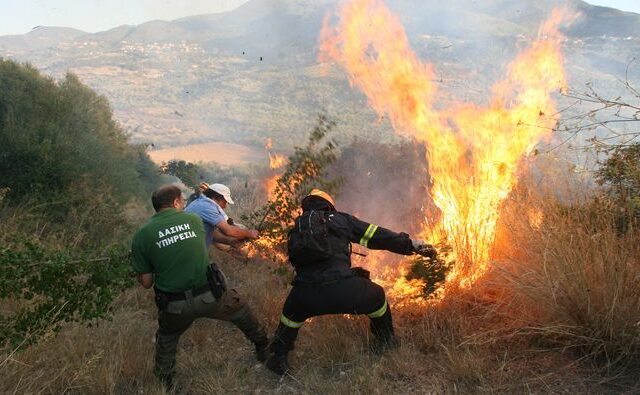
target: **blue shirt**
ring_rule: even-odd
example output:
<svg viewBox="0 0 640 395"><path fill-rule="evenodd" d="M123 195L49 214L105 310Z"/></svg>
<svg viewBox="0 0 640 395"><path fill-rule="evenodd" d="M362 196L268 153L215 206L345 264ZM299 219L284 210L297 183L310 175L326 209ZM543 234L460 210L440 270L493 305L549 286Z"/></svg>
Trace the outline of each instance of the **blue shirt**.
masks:
<svg viewBox="0 0 640 395"><path fill-rule="evenodd" d="M224 211L216 202L202 194L200 196L188 205L185 209L185 211L197 214L202 219L204 226L206 238L206 246L208 247L212 244L213 240L212 232L221 221L226 221L228 217Z"/></svg>

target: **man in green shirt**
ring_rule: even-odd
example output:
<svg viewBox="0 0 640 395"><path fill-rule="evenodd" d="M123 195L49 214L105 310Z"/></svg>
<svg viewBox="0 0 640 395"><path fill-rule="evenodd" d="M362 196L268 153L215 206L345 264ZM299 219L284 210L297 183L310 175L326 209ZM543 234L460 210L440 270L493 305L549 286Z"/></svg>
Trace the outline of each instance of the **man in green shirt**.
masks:
<svg viewBox="0 0 640 395"><path fill-rule="evenodd" d="M180 189L172 185L166 185L153 192L152 201L156 214L134 234L132 245L133 269L138 274L137 279L144 288L154 287L159 314L158 319L159 327L156 333L156 344L154 373L168 387L172 386L178 341L182 333L187 330L195 319L202 317L229 321L236 325L255 346L258 360L263 362L268 355L267 349L268 343L264 330L245 303L234 289L225 291L216 299L207 277L209 263L205 242L205 233L202 221L198 215L183 212L184 202Z"/></svg>

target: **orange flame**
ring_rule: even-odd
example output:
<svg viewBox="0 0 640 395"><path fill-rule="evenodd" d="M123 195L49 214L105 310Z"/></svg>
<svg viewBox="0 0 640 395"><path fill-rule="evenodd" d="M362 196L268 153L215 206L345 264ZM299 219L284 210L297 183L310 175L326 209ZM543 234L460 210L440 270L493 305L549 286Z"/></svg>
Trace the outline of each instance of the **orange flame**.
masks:
<svg viewBox="0 0 640 395"><path fill-rule="evenodd" d="M267 192L268 200L272 202L275 198L275 189L277 185L277 181L280 176L280 174L275 174L264 180L264 187Z"/></svg>
<svg viewBox="0 0 640 395"><path fill-rule="evenodd" d="M267 138L265 145L269 159L269 168L273 170L283 168L287 163L287 159L284 155L274 154L271 152L272 146L272 142L271 138ZM264 187L267 192L268 200L271 201L275 199L274 192L275 188L277 184L277 181L281 174L279 173L277 174L273 174L263 181Z"/></svg>
<svg viewBox="0 0 640 395"><path fill-rule="evenodd" d="M395 307L400 307L408 305L423 305L427 302L423 297L423 289L425 285L424 281L419 279L407 280L406 276L409 270L406 260L398 256L394 256L383 251L368 250L366 258L356 255L352 256L353 266L362 266L371 272L371 278L386 289L387 296L392 299Z"/></svg>
<svg viewBox="0 0 640 395"><path fill-rule="evenodd" d="M287 162L287 158L285 156L277 154L273 154L269 153L269 159L270 163L269 165L271 169L276 169L281 168L285 166Z"/></svg>
<svg viewBox="0 0 640 395"><path fill-rule="evenodd" d="M443 231L451 248L456 262L446 281L467 288L483 275L488 267L501 204L515 185L519 163L543 137L549 135L556 120L554 103L550 95L566 86L560 49L561 36L556 28L566 17L561 11L554 11L550 19L540 27L539 38L510 64L506 78L493 86L493 97L487 107L470 104L458 104L446 110L434 109L436 88L432 82L434 75L432 66L421 62L410 48L405 32L397 17L379 0L353 0L343 6L338 24L333 28L326 17L320 39L320 61L336 61L348 71L350 82L365 93L371 106L380 115L387 115L398 133L412 136L425 145L433 184L431 195L441 214L440 222L434 227L424 230L425 238L434 239Z"/></svg>

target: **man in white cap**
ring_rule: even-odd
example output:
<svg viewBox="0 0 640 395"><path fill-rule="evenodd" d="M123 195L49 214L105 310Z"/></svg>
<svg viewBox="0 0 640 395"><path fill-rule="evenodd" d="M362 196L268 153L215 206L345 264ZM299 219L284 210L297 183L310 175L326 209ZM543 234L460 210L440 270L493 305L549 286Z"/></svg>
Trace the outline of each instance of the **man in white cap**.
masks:
<svg viewBox="0 0 640 395"><path fill-rule="evenodd" d="M206 235L206 243L208 248L214 241L214 231L220 231L223 235L228 237L233 241L241 241L247 239L254 239L258 237L258 231L254 230L244 229L228 222L229 218L224 211L228 204L234 204L231 196L230 189L224 184L215 183L213 184L208 184L208 188L204 190L200 196L187 206L185 211L194 213L198 215L202 218L204 224ZM229 238L224 243L229 244Z"/></svg>
<svg viewBox="0 0 640 395"><path fill-rule="evenodd" d="M209 188L209 186L206 182L202 182L201 184L200 182L198 189L188 197L186 205L187 204L188 205L198 198L205 190Z"/></svg>

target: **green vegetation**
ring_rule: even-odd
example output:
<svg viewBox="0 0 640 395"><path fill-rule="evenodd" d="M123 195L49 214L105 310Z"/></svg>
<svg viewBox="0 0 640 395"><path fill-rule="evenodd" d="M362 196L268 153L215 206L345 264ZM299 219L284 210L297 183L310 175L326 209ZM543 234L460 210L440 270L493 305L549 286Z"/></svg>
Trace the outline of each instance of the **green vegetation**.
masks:
<svg viewBox="0 0 640 395"><path fill-rule="evenodd" d="M82 84L74 75L68 74L64 80L56 82L39 74L37 70L28 65L23 66L11 61L1 61L0 66L0 140L4 141L0 149L0 185L10 188L6 197L11 202L23 202L27 196L50 201L73 194L83 183L95 194L107 194L122 202L134 196L145 196L158 180L149 170L148 159L143 148L129 145L126 135L114 120L107 100ZM139 173L146 170L146 174Z"/></svg>
<svg viewBox="0 0 640 395"><path fill-rule="evenodd" d="M131 282L129 264L125 253L132 222L126 209L144 211L140 198L147 198L151 190L161 182L161 175L145 153L144 147L129 145L127 136L114 120L107 100L82 84L75 76L70 74L60 82L44 77L33 67L9 61L0 61L0 163L0 270L0 298L8 302L0 311L0 346L23 347L38 340L50 332L59 330L65 322L91 320L108 317L112 301Z"/></svg>
<svg viewBox="0 0 640 395"><path fill-rule="evenodd" d="M632 224L637 224L640 217L640 143L628 145L616 145L605 149L608 155L607 159L600 163L600 167L596 172L597 181L606 188L607 196L610 202L618 213L618 223L621 231L627 231Z"/></svg>
<svg viewBox="0 0 640 395"><path fill-rule="evenodd" d="M22 249L0 248L0 298L16 301L22 301L21 306L8 317L3 316L0 326L0 340L7 341L15 348L25 346L35 342L50 333L58 331L65 321L88 321L106 317L112 302L131 283L129 274L130 270L121 252L114 248L106 257L96 258L78 256L83 252L77 250L67 249L57 251L31 241L25 241Z"/></svg>
<svg viewBox="0 0 640 395"><path fill-rule="evenodd" d="M406 277L409 280L419 279L424 281L423 292L424 296L428 297L440 288L444 283L448 272L455 263L446 260L443 255L448 252L446 246L442 245L438 245L436 246L439 256L434 259L420 256L414 257Z"/></svg>
<svg viewBox="0 0 640 395"><path fill-rule="evenodd" d="M203 178L201 171L197 165L183 160L171 160L171 161L161 163L160 169L163 173L177 177L187 186L197 191L198 186Z"/></svg>

